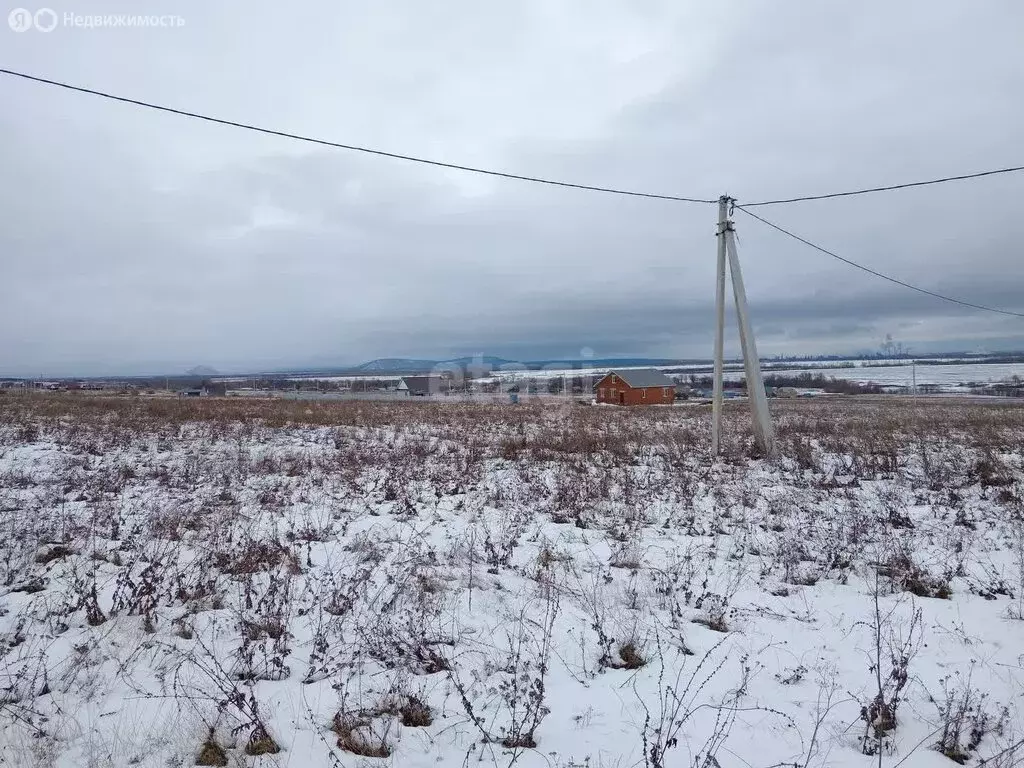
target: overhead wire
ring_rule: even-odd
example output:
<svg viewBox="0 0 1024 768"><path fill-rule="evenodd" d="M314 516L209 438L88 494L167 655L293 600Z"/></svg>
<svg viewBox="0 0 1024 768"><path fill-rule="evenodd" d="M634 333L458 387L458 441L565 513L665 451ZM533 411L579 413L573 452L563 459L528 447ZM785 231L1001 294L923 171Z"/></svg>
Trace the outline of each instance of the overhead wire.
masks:
<svg viewBox="0 0 1024 768"><path fill-rule="evenodd" d="M707 204L716 203L718 199L707 199L639 191L570 182L507 172L443 161L307 136L166 106L11 70L0 68L0 74L11 76L127 104L216 124L228 126L317 145L477 174L561 187L626 196L678 202Z"/></svg>
<svg viewBox="0 0 1024 768"><path fill-rule="evenodd" d="M154 103L0 67L0 74L149 109L213 123L324 146L433 166L502 178L589 191L669 201L705 204L717 203L717 199L665 194L578 183L495 170L328 140L279 130ZM1024 171L1024 166L1012 166L925 180L830 193L764 200L743 203L747 208L846 197L932 185Z"/></svg>
<svg viewBox="0 0 1024 768"><path fill-rule="evenodd" d="M641 198L701 204L713 204L720 200L654 193L578 183L514 173L449 162L302 135L154 103L8 69L0 68L0 74L148 109L212 123L322 146L488 176L574 189ZM734 203L735 208L768 226L818 251L856 268L892 283L929 296L966 307L1016 317L1024 317L1024 313L1009 311L965 301L913 285L841 256L798 235L748 210L754 207L847 197L953 182L1024 171L1024 166L1013 166L940 178L838 192L740 203Z"/></svg>
<svg viewBox="0 0 1024 768"><path fill-rule="evenodd" d="M779 199L758 201L743 204L747 207L754 207L838 198L933 185L1024 171L1024 166L1009 167L925 180L839 192Z"/></svg>
<svg viewBox="0 0 1024 768"><path fill-rule="evenodd" d="M966 301L932 291L912 284L886 274L844 257L746 209L745 205L735 204L736 209L789 237L794 239L820 252L858 269L895 284L926 295L969 308L1011 316L1024 318L1024 313L1001 309Z"/></svg>

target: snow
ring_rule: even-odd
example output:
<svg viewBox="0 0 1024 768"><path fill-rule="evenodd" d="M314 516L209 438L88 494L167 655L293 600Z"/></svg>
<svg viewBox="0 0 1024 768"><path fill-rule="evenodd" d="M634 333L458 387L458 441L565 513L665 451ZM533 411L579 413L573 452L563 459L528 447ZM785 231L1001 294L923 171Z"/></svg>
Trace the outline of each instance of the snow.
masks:
<svg viewBox="0 0 1024 768"><path fill-rule="evenodd" d="M850 368L815 368L765 369L764 374L789 376L807 373L856 382L910 386L916 377L917 384L936 384L946 386L962 385L972 382L991 382L1004 381L1016 375L1024 377L1024 364L955 364L927 365L893 364L881 366L866 366ZM727 372L723 376L728 380L738 380L743 378L743 371Z"/></svg>
<svg viewBox="0 0 1024 768"><path fill-rule="evenodd" d="M1014 376L1024 377L1024 363L953 362L958 358L939 358L913 365L907 360L849 360L803 361L784 368L778 361L761 361L764 375L796 376L805 373L863 383L871 383L887 386L912 386L916 377L916 384L935 384L950 392L966 389L968 384L1006 381ZM609 371L608 367L557 368L533 370L517 367L496 370L477 383L498 383L505 386L528 379L543 381L551 379L580 377L595 382ZM396 383L401 377L387 375L365 374L361 375L310 377L287 377L289 381L312 383L316 381L351 384L369 379ZM711 376L710 363L660 367L674 376ZM723 374L727 380L737 381L744 378L742 364L728 363ZM248 380L236 377L215 379L226 383L241 383ZM234 394L243 395L245 390L233 390ZM359 392L351 396L366 397L365 393ZM632 366L632 368L647 368L651 366ZM629 370L628 366L617 369Z"/></svg>
<svg viewBox="0 0 1024 768"><path fill-rule="evenodd" d="M350 766L635 766L664 745L664 766L875 766L879 757L865 755L861 709L875 697L876 641L884 677L904 650L910 659L893 729L882 740L884 766L941 768L952 763L934 749L945 691L972 691L991 720L969 759L993 756L1024 736L1024 622L1013 618L1024 604L1023 410L1009 406L846 399L773 403L786 458L778 462L746 458L744 405L727 405L726 459L707 456L708 409L587 408L539 401L523 405L219 400L154 402L39 396L0 399L0 584L0 760L16 765L191 765L210 730L237 765ZM349 743L388 744L389 758L361 757L340 748L331 724L340 711L353 727ZM429 705L434 722L424 727L403 726L398 709L412 697ZM242 752L258 722L283 751L254 758ZM535 747L503 747L502 740L527 729L536 716ZM632 643L643 666L628 668L623 647Z"/></svg>
<svg viewBox="0 0 1024 768"><path fill-rule="evenodd" d="M776 375L793 376L805 373L864 383L910 386L914 380L915 368L917 384L935 384L945 387L955 387L974 382L991 382L1004 381L1016 375L1024 378L1024 363L951 363L941 358L938 364L919 363L914 366L909 361L893 360L820 361L817 366L812 360L786 367L776 367L778 362L762 361L762 369L765 376ZM595 380L610 370L606 367L528 371L495 371L493 376L504 381L532 378L588 377ZM710 376L710 364L669 366L665 369L672 375L687 375ZM727 364L724 375L727 380L742 380L744 376L742 364Z"/></svg>

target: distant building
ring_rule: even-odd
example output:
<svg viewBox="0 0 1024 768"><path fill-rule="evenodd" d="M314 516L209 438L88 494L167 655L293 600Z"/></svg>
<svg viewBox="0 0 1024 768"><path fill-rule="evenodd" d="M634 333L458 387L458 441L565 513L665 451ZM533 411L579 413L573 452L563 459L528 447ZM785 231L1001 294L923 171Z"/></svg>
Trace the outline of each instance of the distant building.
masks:
<svg viewBox="0 0 1024 768"><path fill-rule="evenodd" d="M610 372L597 382L595 389L597 402L624 405L642 405L671 404L675 397L675 382L663 373L655 369L630 369Z"/></svg>
<svg viewBox="0 0 1024 768"><path fill-rule="evenodd" d="M396 390L408 396L427 396L450 391L450 379L437 376L409 376L401 378Z"/></svg>

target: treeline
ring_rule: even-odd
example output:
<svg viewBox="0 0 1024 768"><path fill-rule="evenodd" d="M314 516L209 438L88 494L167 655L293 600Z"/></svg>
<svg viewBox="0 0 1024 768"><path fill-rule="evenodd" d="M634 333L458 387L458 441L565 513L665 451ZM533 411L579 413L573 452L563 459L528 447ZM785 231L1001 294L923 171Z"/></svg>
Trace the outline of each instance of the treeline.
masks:
<svg viewBox="0 0 1024 768"><path fill-rule="evenodd" d="M970 388L971 394L1018 398L1024 397L1024 384L1019 376L1013 376L1011 380L1004 382L1000 382L983 385L975 385Z"/></svg>
<svg viewBox="0 0 1024 768"><path fill-rule="evenodd" d="M379 379L360 377L344 380L306 379L293 379L269 376L234 379L227 381L217 381L204 377L178 377L137 378L131 382L140 389L162 389L166 386L173 390L192 389L205 390L211 394L223 395L228 389L256 389L262 391L323 391L327 392L352 390L357 391L372 391L394 389L398 382L394 379Z"/></svg>
<svg viewBox="0 0 1024 768"><path fill-rule="evenodd" d="M967 357L959 359L939 360L919 359L915 360L918 365L973 365L996 364L1011 364L1024 362L1024 354L1016 353L1007 353L998 355L986 356L977 358Z"/></svg>
<svg viewBox="0 0 1024 768"><path fill-rule="evenodd" d="M844 394L879 394L883 391L881 386L873 383L864 383L827 377L819 373L804 372L794 375L768 374L763 377L766 386L777 388L819 389L827 393ZM691 375L686 382L693 388L710 389L714 386L712 377ZM724 382L725 389L746 389L745 379Z"/></svg>
<svg viewBox="0 0 1024 768"><path fill-rule="evenodd" d="M770 374L764 377L766 386L776 387L809 388L820 389L828 393L847 394L879 394L883 391L880 385L867 382L859 382L825 376L819 373L804 372L796 375L786 375Z"/></svg>

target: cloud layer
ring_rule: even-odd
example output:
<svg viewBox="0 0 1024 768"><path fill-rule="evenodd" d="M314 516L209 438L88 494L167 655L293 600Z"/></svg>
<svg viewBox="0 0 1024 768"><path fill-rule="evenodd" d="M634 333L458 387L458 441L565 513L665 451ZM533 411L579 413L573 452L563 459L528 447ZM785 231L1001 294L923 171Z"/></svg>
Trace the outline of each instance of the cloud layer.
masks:
<svg viewBox="0 0 1024 768"><path fill-rule="evenodd" d="M0 375L174 372L202 363L223 370L345 364L379 356L448 356L483 353L523 357L575 356L585 346L598 355L707 356L711 351L716 207L623 198L483 177L288 142L0 77ZM186 26L167 29L57 29L50 33L0 31L5 66L143 99L333 140L571 181L703 197L729 193L742 200L826 192L1020 163L1024 66L1018 51L1024 8L1012 0L977 6L951 1L842 5L742 2L724 7L657 2L631 9L616 3L526 1L514 4L447 3L442 11L420 3L309 3L301 13L254 2L241 14L200 2L173 3ZM1024 311L1022 175L866 197L764 208L759 213L846 256L923 287L983 304ZM898 288L816 253L736 212L740 255L762 354L856 350L874 347L888 332L915 349L1020 347L1024 340L1021 320L959 308ZM77 13L125 12L111 3L93 0Z"/></svg>

